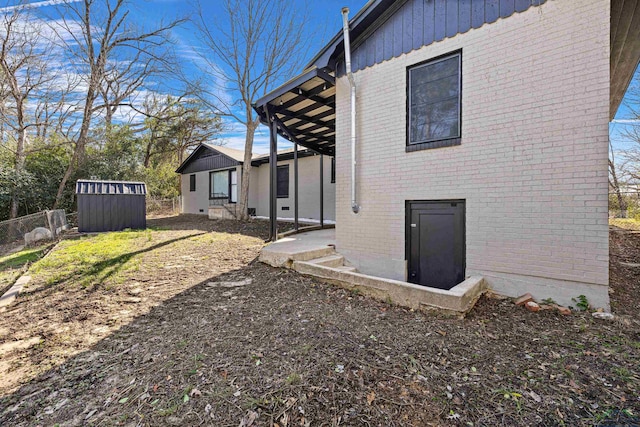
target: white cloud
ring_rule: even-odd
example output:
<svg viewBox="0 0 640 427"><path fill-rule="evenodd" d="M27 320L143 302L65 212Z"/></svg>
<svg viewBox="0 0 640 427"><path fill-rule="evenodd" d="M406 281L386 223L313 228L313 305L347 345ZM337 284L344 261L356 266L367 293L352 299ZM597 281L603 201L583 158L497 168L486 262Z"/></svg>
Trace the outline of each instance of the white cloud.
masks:
<svg viewBox="0 0 640 427"><path fill-rule="evenodd" d="M615 119L611 121L613 122L611 123L622 124L627 124L640 125L640 119Z"/></svg>
<svg viewBox="0 0 640 427"><path fill-rule="evenodd" d="M269 152L269 132L267 128L261 125L255 133L252 152L255 154L264 154ZM227 132L222 136L221 141L228 147L240 150L244 150L245 142L245 135L243 128L240 124L237 131L231 132ZM290 142L282 138L278 138L278 150L290 148L293 146Z"/></svg>
<svg viewBox="0 0 640 427"><path fill-rule="evenodd" d="M10 6L0 8L0 13L5 13L12 12L16 10L20 10L37 8L62 4L67 3L72 3L82 1L80 0L46 0L42 1L37 1L35 2Z"/></svg>

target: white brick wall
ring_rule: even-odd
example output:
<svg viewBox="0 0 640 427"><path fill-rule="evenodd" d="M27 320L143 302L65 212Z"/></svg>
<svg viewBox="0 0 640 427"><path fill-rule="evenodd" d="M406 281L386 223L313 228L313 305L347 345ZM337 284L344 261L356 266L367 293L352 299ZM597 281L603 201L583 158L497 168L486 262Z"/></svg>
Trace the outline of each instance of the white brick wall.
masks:
<svg viewBox="0 0 640 427"><path fill-rule="evenodd" d="M319 156L299 158L299 218L306 218L319 219L320 198L319 185ZM181 185L183 205L182 212L207 215L209 204L209 171L196 172L196 192L189 192L189 174L181 174ZM249 208L256 208L257 215L264 216L269 216L269 164L264 164L258 167L252 167L249 194ZM331 183L331 157L325 156L323 161L324 171L324 220L335 220L335 184ZM278 165L289 164L289 198L278 198L278 217L294 218L294 171L293 160L279 161ZM241 166L237 166L239 192L242 174ZM289 211L283 211L282 206L289 206Z"/></svg>
<svg viewBox="0 0 640 427"><path fill-rule="evenodd" d="M319 156L299 157L299 218L306 218L319 219L320 200L319 181L320 174L319 163ZM253 167L250 196L257 195L250 205L257 208L257 215L264 216L269 216L269 164L264 164L258 167ZM331 157L324 156L323 165L324 189L323 207L325 220L335 220L335 190L336 184L331 183ZM278 165L289 164L289 198L278 198L278 217L285 218L294 218L294 169L293 160L278 161ZM286 206L290 210L281 210ZM253 182L257 184L253 188Z"/></svg>
<svg viewBox="0 0 640 427"><path fill-rule="evenodd" d="M355 216L350 209L349 92L346 77L337 81L337 249L363 272L405 281L405 200L466 199L466 274L482 274L496 291L514 296L528 290L538 299L551 297L564 304L584 293L594 305L608 307L608 285L607 164L609 85L609 0L560 1L556 0L366 69L355 73L358 95L358 194L362 212ZM458 49L462 49L462 144L458 146L406 153L406 67Z"/></svg>

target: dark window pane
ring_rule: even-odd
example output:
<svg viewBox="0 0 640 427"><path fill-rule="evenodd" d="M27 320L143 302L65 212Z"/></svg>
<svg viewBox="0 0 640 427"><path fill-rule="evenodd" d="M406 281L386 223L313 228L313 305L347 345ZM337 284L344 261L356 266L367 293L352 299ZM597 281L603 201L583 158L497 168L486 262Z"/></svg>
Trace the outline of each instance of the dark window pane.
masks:
<svg viewBox="0 0 640 427"><path fill-rule="evenodd" d="M432 140L450 138L458 136L458 117L459 113L458 98L445 101L426 105L419 107L415 107L411 109L411 126L410 143Z"/></svg>
<svg viewBox="0 0 640 427"><path fill-rule="evenodd" d="M194 174L195 175L190 175L190 190L191 192L196 191L196 175Z"/></svg>
<svg viewBox="0 0 640 427"><path fill-rule="evenodd" d="M449 58L432 63L429 63L415 68L411 70L412 77L415 81L416 84L423 84L438 80L445 77L458 75L458 54Z"/></svg>
<svg viewBox="0 0 640 427"><path fill-rule="evenodd" d="M451 57L431 63L421 65L409 70L409 94L410 98L409 115L409 144L460 137L460 87L459 64L460 54Z"/></svg>
<svg viewBox="0 0 640 427"><path fill-rule="evenodd" d="M437 102L454 97L458 98L459 86L459 80L457 75L441 79L419 86L411 85L411 107L418 106L425 104Z"/></svg>
<svg viewBox="0 0 640 427"><path fill-rule="evenodd" d="M289 195L289 165L277 166L277 198L287 198Z"/></svg>

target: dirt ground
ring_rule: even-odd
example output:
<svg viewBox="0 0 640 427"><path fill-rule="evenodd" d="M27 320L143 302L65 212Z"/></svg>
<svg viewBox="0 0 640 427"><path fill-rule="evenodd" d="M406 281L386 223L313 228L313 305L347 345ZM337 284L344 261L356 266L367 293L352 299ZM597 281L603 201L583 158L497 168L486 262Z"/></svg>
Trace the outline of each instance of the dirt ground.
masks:
<svg viewBox="0 0 640 427"><path fill-rule="evenodd" d="M631 231L622 229L615 227L611 227L610 238L610 282L612 286L611 295L611 304L613 312L625 315L635 316L640 319L640 231Z"/></svg>
<svg viewBox="0 0 640 427"><path fill-rule="evenodd" d="M466 319L460 320L415 312L376 301L296 274L292 271L268 267L255 261L268 229L265 222L208 221L194 216L151 220L149 225L162 228L140 252L136 269L126 270L118 285L60 289L38 283L8 311L0 314L0 425L145 425L282 426L534 426L640 425L640 317L637 312L639 294L637 268L619 264L640 262L640 234L611 233L613 310L623 315L616 321L596 320L586 312L565 316L550 311L531 313L513 305L512 300L482 299Z"/></svg>

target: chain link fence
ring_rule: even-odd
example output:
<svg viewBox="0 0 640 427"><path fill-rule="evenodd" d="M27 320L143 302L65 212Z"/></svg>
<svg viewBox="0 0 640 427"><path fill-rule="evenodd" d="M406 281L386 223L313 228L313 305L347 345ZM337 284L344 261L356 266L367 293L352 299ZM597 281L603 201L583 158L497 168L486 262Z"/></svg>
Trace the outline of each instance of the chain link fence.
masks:
<svg viewBox="0 0 640 427"><path fill-rule="evenodd" d="M67 223L64 210L53 210L51 211L44 211L0 222L0 254L6 252L16 246L30 243L31 238L37 239L44 238L54 239L63 229L67 228Z"/></svg>
<svg viewBox="0 0 640 427"><path fill-rule="evenodd" d="M631 189L627 189L620 191L620 198L617 192L609 192L609 218L631 218L640 221L640 189L633 188ZM620 203L622 198L622 203L626 209L621 209Z"/></svg>
<svg viewBox="0 0 640 427"><path fill-rule="evenodd" d="M159 198L147 197L146 204L146 209L147 215L154 216L163 216L176 215L181 213L182 209L181 200L180 196L172 198L167 198L163 199Z"/></svg>

